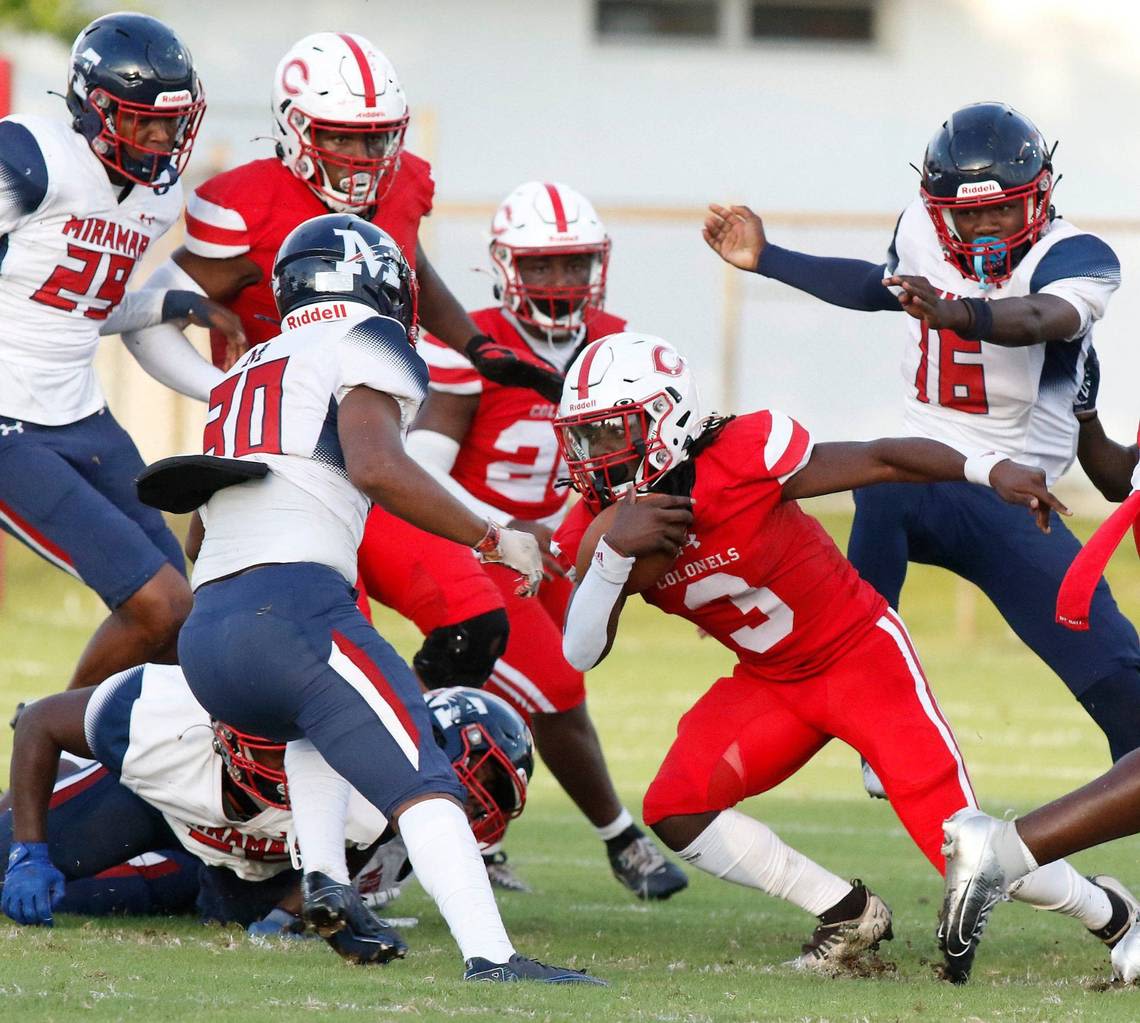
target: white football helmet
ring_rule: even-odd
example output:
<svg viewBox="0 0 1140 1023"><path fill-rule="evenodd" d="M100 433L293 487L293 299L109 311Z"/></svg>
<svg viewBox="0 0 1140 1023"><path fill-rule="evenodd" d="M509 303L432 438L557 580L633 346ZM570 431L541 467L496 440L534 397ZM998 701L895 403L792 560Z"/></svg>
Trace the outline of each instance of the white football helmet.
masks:
<svg viewBox="0 0 1140 1023"><path fill-rule="evenodd" d="M364 37L346 33L323 32L307 36L291 47L278 64L273 82L272 101L278 156L332 211L355 212L379 203L393 182L398 167L409 115L406 99L390 61ZM314 130L334 131L345 136L370 136L376 150L366 155L348 155L315 145Z"/></svg>
<svg viewBox="0 0 1140 1023"><path fill-rule="evenodd" d="M576 190L560 183L532 181L519 186L499 205L491 224L490 256L497 281L494 293L519 321L561 337L577 332L590 311L600 310L604 303L610 244L605 228L590 202ZM581 286L529 286L523 282L517 263L518 257L560 255L589 254L592 263L587 283Z"/></svg>
<svg viewBox="0 0 1140 1023"><path fill-rule="evenodd" d="M610 504L631 487L644 494L657 479L686 460L702 425L698 388L686 361L674 347L658 336L624 331L609 335L585 347L567 371L558 419L554 423L562 455L569 468L572 485L594 509Z"/></svg>

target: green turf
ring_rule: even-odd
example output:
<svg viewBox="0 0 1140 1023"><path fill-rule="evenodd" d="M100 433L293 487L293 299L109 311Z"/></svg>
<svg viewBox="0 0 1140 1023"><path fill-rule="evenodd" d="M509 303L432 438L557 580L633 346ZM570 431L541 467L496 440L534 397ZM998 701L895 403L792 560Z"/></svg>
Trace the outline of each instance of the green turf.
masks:
<svg viewBox="0 0 1140 1023"><path fill-rule="evenodd" d="M806 769L773 793L744 805L794 845L841 874L862 877L893 906L897 939L882 952L888 969L864 979L827 980L796 975L780 966L810 933L812 921L799 911L757 893L693 873L691 889L665 905L639 905L610 879L600 844L540 767L526 814L510 830L508 851L537 894L500 896L504 915L518 947L540 958L586 967L614 983L610 991L460 984L458 955L434 909L417 888L402 898L393 911L422 919L406 936L413 948L409 959L383 969L349 969L320 943L257 948L236 931L203 928L189 921L96 922L65 919L50 933L0 925L0 1020L214 1019L231 1018L315 1019L330 1011L345 1019L788 1021L804 1023L910 1020L981 1022L1140 1019L1140 991L1105 989L1107 954L1076 922L1015 905L998 907L969 986L959 990L934 979L933 925L941 885L884 805L862 795L854 752L834 743ZM1088 779L1108 765L1103 740L1059 682L1021 646L987 604L945 573L913 567L902 607L931 679L965 751L981 801L989 811L1023 810ZM614 653L590 679L591 704L618 786L634 810L683 709L731 662L726 652L679 621L633 605ZM60 687L102 612L90 593L8 543L7 599L0 611L0 715L16 702ZM1136 839L1077 857L1080 869L1111 872L1140 885ZM1140 621L1140 561L1126 548L1111 566L1110 577L1125 614ZM382 615L381 627L405 653L416 646L411 628ZM825 522L843 543L848 520L832 515ZM7 759L11 733L0 725L0 755Z"/></svg>

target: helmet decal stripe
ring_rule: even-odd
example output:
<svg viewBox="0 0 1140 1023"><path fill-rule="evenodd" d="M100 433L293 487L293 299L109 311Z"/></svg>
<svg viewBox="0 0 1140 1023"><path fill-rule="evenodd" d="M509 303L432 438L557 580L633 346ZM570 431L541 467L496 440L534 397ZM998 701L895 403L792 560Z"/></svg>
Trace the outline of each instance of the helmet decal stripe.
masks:
<svg viewBox="0 0 1140 1023"><path fill-rule="evenodd" d="M578 399L583 400L588 396L590 368L599 350L604 344L606 339L602 338L589 347L583 357L576 386Z"/></svg>
<svg viewBox="0 0 1140 1023"><path fill-rule="evenodd" d="M339 37L344 41L355 58L362 77L366 106L375 107L377 103L377 96L375 83L372 74L372 70L362 49L353 37L344 33L338 33Z"/></svg>
<svg viewBox="0 0 1140 1023"><path fill-rule="evenodd" d="M564 208L561 197L555 185L548 183L543 184L551 201L556 224L556 230L560 233L564 233L568 231L568 224Z"/></svg>

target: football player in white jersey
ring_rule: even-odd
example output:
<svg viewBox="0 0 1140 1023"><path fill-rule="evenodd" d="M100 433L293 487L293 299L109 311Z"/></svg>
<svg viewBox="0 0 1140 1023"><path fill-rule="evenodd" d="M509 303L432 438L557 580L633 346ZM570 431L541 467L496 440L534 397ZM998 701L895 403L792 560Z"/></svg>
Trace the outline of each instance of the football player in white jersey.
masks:
<svg viewBox="0 0 1140 1023"><path fill-rule="evenodd" d="M1001 103L979 103L958 110L937 132L927 148L919 197L900 215L886 264L808 256L767 243L760 218L746 207L712 207L704 229L707 243L727 261L851 309L905 311L909 339L903 361L906 430L951 444L968 455L1008 456L1044 468L1051 484L1069 468L1077 449L1077 424L1071 413L1092 344L1092 333L1121 277L1117 257L1102 240L1057 217L1051 201L1055 174L1046 140L1027 118ZM1094 630L1077 636L1053 624L1052 599L1080 544L1056 518L1049 536L1018 529L980 485L965 483L897 490L889 487L858 491L849 555L861 574L897 606L908 560L940 565L974 582L989 596L1017 634L1061 677L1106 735L1115 760L1140 744L1140 719L1125 710L1140 700L1140 644L1103 583L1097 593Z"/></svg>
<svg viewBox="0 0 1140 1023"><path fill-rule="evenodd" d="M5 914L20 923L51 926L53 910L84 915L146 911L152 900L139 897L138 875L115 871L100 884L95 875L134 858L183 847L200 863L223 870L202 870L177 885L182 912L196 904L203 919L240 923L259 934L299 931L299 875L290 869L291 817L286 776L281 768L285 745L238 733L210 717L194 699L178 666L146 665L126 670L98 686L39 699L19 721L12 764L12 787L0 808L14 802L14 813L0 813L0 861L11 864L0 894ZM480 842L496 842L525 805L527 785L533 766L533 743L521 717L499 698L467 689L448 689L426 696L433 733L467 792L467 812ZM346 834L360 891L393 887L407 871L404 848L380 813L354 790L350 794ZM343 931L329 942L346 958L365 959L368 952ZM68 755L68 767L80 767L57 779L61 753ZM168 854L166 871L171 874L184 861ZM69 881L86 880L74 893Z"/></svg>
<svg viewBox="0 0 1140 1023"><path fill-rule="evenodd" d="M434 740L418 683L410 669L368 623L355 604L356 555L371 500L419 527L473 547L483 560L500 561L523 575L523 589L533 594L543 574L541 553L532 535L500 527L466 509L405 453L402 433L426 391L427 368L414 350L416 290L414 275L391 236L358 216L334 213L304 222L287 236L276 258L272 282L284 333L251 349L212 391L202 456L179 457L148 471L146 487L167 490L163 505L198 506L205 532L193 575L194 607L179 636L179 658L194 697L215 717L240 731L288 742L285 763L301 860L304 920L323 934L368 935L374 926L349 884L343 841L349 787L355 787L399 829L420 884L434 897L463 954L466 979L597 983L578 971L549 967L518 955L502 925L476 840L463 810L464 790Z"/></svg>
<svg viewBox="0 0 1140 1023"><path fill-rule="evenodd" d="M1029 119L1002 103L977 103L956 111L931 138L924 158L920 194L900 216L886 263L815 257L769 244L760 218L748 206L711 206L704 227L705 240L727 263L791 285L830 303L863 311L905 311L909 339L903 359L906 431L952 445L983 468L1006 456L1044 469L1050 486L1070 467L1077 449L1077 425L1072 413L1092 346L1092 330L1120 281L1119 262L1107 243L1057 217L1051 201L1055 177L1050 146ZM1103 579L1095 590L1091 631L1072 633L1054 622L1054 597L1081 544L1055 515L1048 535L1028 528L1004 509L980 478L961 483L872 487L855 491L856 512L847 556L863 576L897 608L908 561L940 565L973 582L990 598L1014 631L1058 674L1105 734L1114 761L1140 745L1140 643L1135 630L1119 611ZM1021 890L1020 897L1037 906L1080 906L1081 919L1109 941L1117 937L1122 900L1057 863Z"/></svg>
<svg viewBox="0 0 1140 1023"><path fill-rule="evenodd" d="M126 294L126 286L148 247L178 219L183 201L178 176L189 156L205 102L190 54L166 25L140 14L112 14L94 21L79 34L72 52L67 98L71 124L28 115L0 119L0 526L53 564L80 579L97 592L112 612L85 648L70 685L91 685L123 668L148 660L172 661L178 628L191 607L179 545L157 512L138 503L132 483L143 464L133 444L108 411L92 363L100 336L172 320L213 326L241 344L241 325L227 310L191 292L153 289ZM189 347L131 348L146 369L164 382L204 397L203 378L217 373Z"/></svg>

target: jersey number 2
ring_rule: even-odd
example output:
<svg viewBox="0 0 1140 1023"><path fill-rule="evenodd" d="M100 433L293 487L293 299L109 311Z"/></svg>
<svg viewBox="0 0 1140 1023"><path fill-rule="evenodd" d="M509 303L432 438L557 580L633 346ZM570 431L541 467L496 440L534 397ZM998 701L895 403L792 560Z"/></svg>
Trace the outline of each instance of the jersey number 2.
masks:
<svg viewBox="0 0 1140 1023"><path fill-rule="evenodd" d="M915 381L918 402L931 403L928 377L931 358L930 348L932 341L938 348L933 360L937 367L938 382L936 404L966 413L983 415L988 413L984 368L980 362L958 362L958 354L980 355L982 341L968 340L947 329L931 331L927 323L923 320L919 345L920 359Z"/></svg>
<svg viewBox="0 0 1140 1023"><path fill-rule="evenodd" d="M80 304L85 305L84 316L103 321L122 299L136 260L132 257L114 253L105 253L68 243L67 257L82 264L77 268L61 264L57 266L45 283L30 297L37 302L70 312L78 308ZM89 295L99 271L105 266L105 270L93 295ZM91 306L92 300L105 304L98 307Z"/></svg>
<svg viewBox="0 0 1140 1023"><path fill-rule="evenodd" d="M240 457L254 453L281 454L281 421L282 383L288 357L252 365L242 373L225 379L211 391L209 413L218 413L206 423L203 440L203 452L210 455ZM227 450L226 435L233 436L233 451ZM234 403L240 389L240 399Z"/></svg>
<svg viewBox="0 0 1140 1023"><path fill-rule="evenodd" d="M792 633L794 626L794 614L792 609L767 587L752 588L743 578L727 573L715 573L690 584L685 590L684 603L690 612L726 596L744 616L753 611L760 611L767 619L757 626L744 626L734 631L729 638L739 646L755 653L764 653Z"/></svg>

